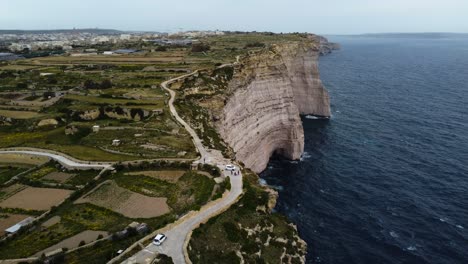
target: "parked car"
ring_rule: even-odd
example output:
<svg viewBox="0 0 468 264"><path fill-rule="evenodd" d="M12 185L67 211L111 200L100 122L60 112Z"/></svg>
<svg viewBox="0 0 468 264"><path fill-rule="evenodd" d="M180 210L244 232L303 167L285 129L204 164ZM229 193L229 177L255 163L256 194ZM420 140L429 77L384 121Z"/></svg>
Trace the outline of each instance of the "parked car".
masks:
<svg viewBox="0 0 468 264"><path fill-rule="evenodd" d="M159 246L165 241L167 237L163 234L157 234L155 238L153 240L153 244L157 245L158 246Z"/></svg>
<svg viewBox="0 0 468 264"><path fill-rule="evenodd" d="M236 167L234 165L230 164L229 164L225 166L225 169L228 171L235 171L236 169Z"/></svg>

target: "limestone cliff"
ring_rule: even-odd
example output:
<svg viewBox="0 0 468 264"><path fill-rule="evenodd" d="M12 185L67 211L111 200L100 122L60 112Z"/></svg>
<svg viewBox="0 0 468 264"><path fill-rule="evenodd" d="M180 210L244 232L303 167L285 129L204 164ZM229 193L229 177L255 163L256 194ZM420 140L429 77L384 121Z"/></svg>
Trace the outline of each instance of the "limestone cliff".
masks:
<svg viewBox="0 0 468 264"><path fill-rule="evenodd" d="M318 61L322 45L316 38L312 37L303 41L278 44L244 57L235 67L233 76L227 87L228 98L217 124L217 129L225 142L229 144L235 153L237 159L256 172L264 170L272 154L277 153L291 160L299 159L304 149L304 134L300 114L310 114L328 117L330 114L329 97L319 78Z"/></svg>

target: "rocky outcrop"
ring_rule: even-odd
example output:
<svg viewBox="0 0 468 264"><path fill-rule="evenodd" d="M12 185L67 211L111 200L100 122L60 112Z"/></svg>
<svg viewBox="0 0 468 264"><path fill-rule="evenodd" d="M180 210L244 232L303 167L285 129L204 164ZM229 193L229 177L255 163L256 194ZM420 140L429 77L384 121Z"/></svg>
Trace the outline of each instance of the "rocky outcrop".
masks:
<svg viewBox="0 0 468 264"><path fill-rule="evenodd" d="M304 149L304 134L300 114L309 114L330 117L329 97L319 78L317 60L320 53L321 44L315 37L299 42L293 42L274 45L264 50L244 57L235 68L233 78L228 85L227 92L229 96L217 126L218 131L222 137L231 147L235 153L236 159L242 162L249 168L256 172L264 170L272 154L277 153L288 159L294 160L299 159Z"/></svg>
<svg viewBox="0 0 468 264"><path fill-rule="evenodd" d="M49 126L56 126L58 125L58 121L55 119L44 119L40 121L39 121L37 125L38 127Z"/></svg>

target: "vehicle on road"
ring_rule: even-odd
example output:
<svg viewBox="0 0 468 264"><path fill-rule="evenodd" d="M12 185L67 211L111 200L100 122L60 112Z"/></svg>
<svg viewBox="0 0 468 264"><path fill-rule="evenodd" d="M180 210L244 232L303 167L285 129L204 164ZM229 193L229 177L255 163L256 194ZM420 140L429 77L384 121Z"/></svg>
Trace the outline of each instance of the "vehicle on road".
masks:
<svg viewBox="0 0 468 264"><path fill-rule="evenodd" d="M157 245L158 246L159 246L165 241L167 237L163 234L157 234L155 238L153 240L153 244Z"/></svg>
<svg viewBox="0 0 468 264"><path fill-rule="evenodd" d="M235 171L236 169L236 167L234 165L230 164L229 164L225 166L225 169L228 171Z"/></svg>

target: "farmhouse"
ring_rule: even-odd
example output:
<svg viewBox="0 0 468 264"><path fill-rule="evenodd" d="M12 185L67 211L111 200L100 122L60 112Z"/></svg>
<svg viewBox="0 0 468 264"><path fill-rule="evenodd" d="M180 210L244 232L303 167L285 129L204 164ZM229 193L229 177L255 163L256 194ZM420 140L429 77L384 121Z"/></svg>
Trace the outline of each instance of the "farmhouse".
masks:
<svg viewBox="0 0 468 264"><path fill-rule="evenodd" d="M13 234L19 231L21 227L27 226L27 225L31 224L34 220L34 218L33 217L29 217L25 219L10 227L5 230L6 233L9 234Z"/></svg>
<svg viewBox="0 0 468 264"><path fill-rule="evenodd" d="M115 139L112 141L112 145L115 146L119 146L121 144L121 140L117 139Z"/></svg>
<svg viewBox="0 0 468 264"><path fill-rule="evenodd" d="M99 125L95 125L92 127L92 131L96 133L99 132L100 128L100 126Z"/></svg>

